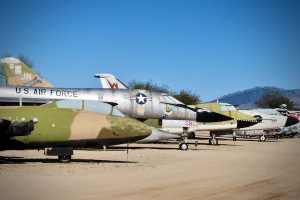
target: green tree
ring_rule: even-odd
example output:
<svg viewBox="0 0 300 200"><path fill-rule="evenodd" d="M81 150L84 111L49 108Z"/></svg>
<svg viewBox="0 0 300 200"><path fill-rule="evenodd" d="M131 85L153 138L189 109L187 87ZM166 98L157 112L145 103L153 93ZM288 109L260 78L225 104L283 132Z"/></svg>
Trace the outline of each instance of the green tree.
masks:
<svg viewBox="0 0 300 200"><path fill-rule="evenodd" d="M268 93L262 96L259 100L255 102L256 106L263 108L277 108L281 106L279 105L286 104L288 108L289 109L294 109L294 102L286 96L279 92L275 91Z"/></svg>
<svg viewBox="0 0 300 200"><path fill-rule="evenodd" d="M173 97L187 105L192 105L199 104L201 101L200 96L198 94L194 93L190 90L182 90L179 92L172 92L171 94Z"/></svg>
<svg viewBox="0 0 300 200"><path fill-rule="evenodd" d="M2 70L2 67L0 66L1 67L0 72L0 85L5 85L6 79L4 74Z"/></svg>
<svg viewBox="0 0 300 200"><path fill-rule="evenodd" d="M26 56L22 54L21 53L18 57L19 61L20 60L30 68L33 68L33 62Z"/></svg>
<svg viewBox="0 0 300 200"><path fill-rule="evenodd" d="M140 89L152 91L156 92L165 93L169 93L169 87L165 85L161 86L160 86L156 83L151 80L151 81L144 82L133 80L129 82L128 87L132 89Z"/></svg>

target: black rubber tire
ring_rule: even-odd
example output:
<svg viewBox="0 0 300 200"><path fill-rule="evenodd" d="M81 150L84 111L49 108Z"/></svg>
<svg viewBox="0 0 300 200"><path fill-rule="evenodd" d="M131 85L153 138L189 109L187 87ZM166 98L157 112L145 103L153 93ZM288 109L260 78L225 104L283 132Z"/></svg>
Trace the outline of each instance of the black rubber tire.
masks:
<svg viewBox="0 0 300 200"><path fill-rule="evenodd" d="M63 156L58 156L59 162L62 163L69 163L71 160L71 155L61 155Z"/></svg>

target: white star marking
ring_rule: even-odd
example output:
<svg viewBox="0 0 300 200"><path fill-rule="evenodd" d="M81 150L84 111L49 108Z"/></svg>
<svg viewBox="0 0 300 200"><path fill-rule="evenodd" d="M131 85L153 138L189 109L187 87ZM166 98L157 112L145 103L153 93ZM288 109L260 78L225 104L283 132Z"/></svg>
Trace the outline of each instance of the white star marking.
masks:
<svg viewBox="0 0 300 200"><path fill-rule="evenodd" d="M146 97L142 96L142 94L138 94L140 95L136 97L138 99L138 103L144 103L142 104L146 103Z"/></svg>

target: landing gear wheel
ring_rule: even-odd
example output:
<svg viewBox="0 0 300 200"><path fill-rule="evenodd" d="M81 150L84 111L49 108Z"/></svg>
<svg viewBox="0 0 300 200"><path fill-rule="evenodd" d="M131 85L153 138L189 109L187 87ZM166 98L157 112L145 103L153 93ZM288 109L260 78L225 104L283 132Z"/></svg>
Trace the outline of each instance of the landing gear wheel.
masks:
<svg viewBox="0 0 300 200"><path fill-rule="evenodd" d="M237 140L236 136L233 136L233 141L237 141Z"/></svg>
<svg viewBox="0 0 300 200"><path fill-rule="evenodd" d="M188 150L188 144L186 143L182 143L179 145L179 149L182 150Z"/></svg>
<svg viewBox="0 0 300 200"><path fill-rule="evenodd" d="M62 163L69 163L71 160L71 155L60 155L62 156L58 156L59 162Z"/></svg>
<svg viewBox="0 0 300 200"><path fill-rule="evenodd" d="M213 138L209 139L209 145L218 145L218 139L216 138Z"/></svg>
<svg viewBox="0 0 300 200"><path fill-rule="evenodd" d="M263 135L259 137L259 141L263 141L264 143L266 140L266 139L265 135Z"/></svg>

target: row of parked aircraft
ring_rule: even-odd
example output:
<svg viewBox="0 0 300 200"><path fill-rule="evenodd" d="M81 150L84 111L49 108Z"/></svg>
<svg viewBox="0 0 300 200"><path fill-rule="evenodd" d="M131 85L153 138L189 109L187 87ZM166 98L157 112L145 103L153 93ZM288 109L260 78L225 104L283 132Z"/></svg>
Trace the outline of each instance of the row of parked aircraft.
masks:
<svg viewBox="0 0 300 200"><path fill-rule="evenodd" d="M178 120L162 119L162 125L161 130L162 130L174 133L181 133L183 127L188 128L188 135L191 139L195 137L195 131L210 131L211 135L210 144L218 144L217 135L231 134L235 137L236 135L245 136L259 136L260 141L266 141L266 135L279 136L282 132L284 127L290 127L295 124L299 127L298 120L299 116L295 112L289 117L286 105L279 109L264 109L242 110L237 110L236 107L230 104L226 103L212 102L214 103L203 103L196 105L191 105L196 108L205 109L234 118L231 120L213 123L191 121L187 120ZM100 79L103 88L118 89L127 89L129 88L113 75L109 74L95 74L95 77Z"/></svg>
<svg viewBox="0 0 300 200"><path fill-rule="evenodd" d="M181 150L188 150L187 139L195 137L195 131L205 130L210 132L209 144L218 144L217 135L232 134L235 141L237 134L244 134L250 131L265 130L259 135L261 140L265 140L265 134L270 130L280 129L299 123L295 116L290 116L286 113L269 114L259 110L237 110L232 104L214 102L194 105L186 105L170 95L156 92L137 89L130 89L113 75L107 74L96 74L95 77L100 79L102 88L57 88L41 77L19 59L11 57L1 58L2 67L8 84L0 87L0 150L45 149L45 154L57 156L61 162L70 162L73 149L82 148L105 148L111 145L136 142L155 142L168 139L177 139ZM156 119L158 123L153 127L147 125L147 119Z"/></svg>

